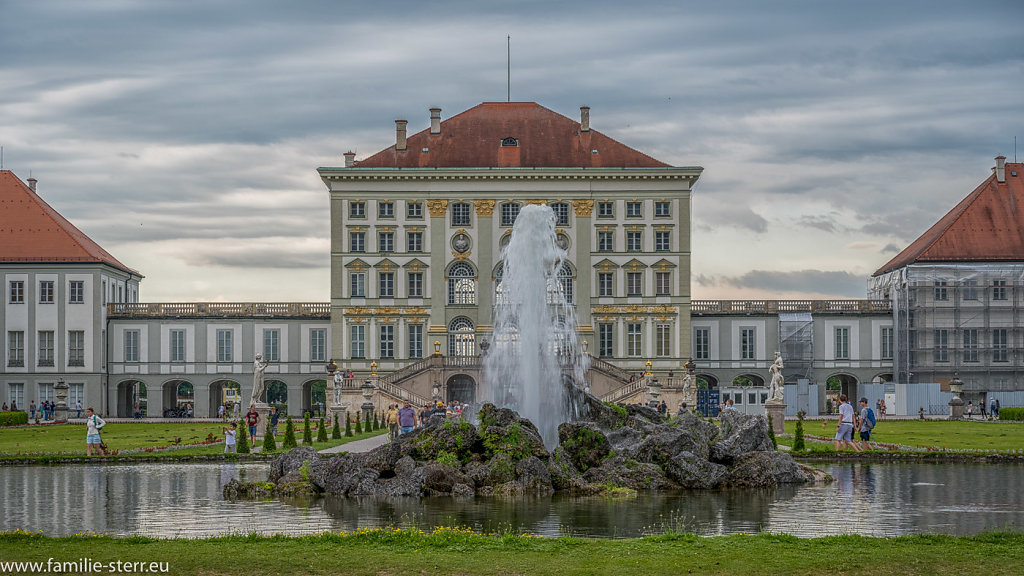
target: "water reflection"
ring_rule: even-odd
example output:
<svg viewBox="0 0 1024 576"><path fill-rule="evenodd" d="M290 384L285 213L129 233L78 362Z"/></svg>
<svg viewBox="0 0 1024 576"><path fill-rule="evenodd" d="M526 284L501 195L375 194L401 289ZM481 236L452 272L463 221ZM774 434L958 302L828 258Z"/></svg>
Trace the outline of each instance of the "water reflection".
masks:
<svg viewBox="0 0 1024 576"><path fill-rule="evenodd" d="M193 537L234 532L301 533L358 529L388 525L411 526L427 529L441 525L469 526L484 532L511 530L549 535L628 537L679 529L706 535L767 531L809 536L848 533L885 536L913 533L969 534L997 528L1020 529L1024 524L1024 478L1020 465L836 464L826 466L837 481L828 486L764 490L700 491L666 494L644 494L635 498L582 498L563 496L515 498L319 498L287 501L227 502L221 496L221 486L230 479L265 480L267 464L178 464L0 467L0 530L23 529L57 535L91 532Z"/></svg>

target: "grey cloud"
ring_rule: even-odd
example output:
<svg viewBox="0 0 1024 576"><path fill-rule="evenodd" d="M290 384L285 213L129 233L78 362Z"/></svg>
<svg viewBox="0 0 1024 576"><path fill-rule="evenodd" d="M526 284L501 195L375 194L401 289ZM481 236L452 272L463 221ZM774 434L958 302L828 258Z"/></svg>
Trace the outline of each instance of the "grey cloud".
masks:
<svg viewBox="0 0 1024 576"><path fill-rule="evenodd" d="M884 254L889 252L896 253L900 252L902 249L898 246L892 243L889 243L880 250L880 253Z"/></svg>
<svg viewBox="0 0 1024 576"><path fill-rule="evenodd" d="M228 248L215 248L208 251L187 253L180 256L184 261L195 266L216 266L238 268L295 269L306 268L325 268L329 266L329 254L323 250L312 249L308 250L280 248L235 246Z"/></svg>
<svg viewBox="0 0 1024 576"><path fill-rule="evenodd" d="M792 292L814 294L826 294L854 298L864 296L864 276L841 271L805 270L787 272L767 270L753 270L742 275L722 278L720 282L734 287L783 292Z"/></svg>

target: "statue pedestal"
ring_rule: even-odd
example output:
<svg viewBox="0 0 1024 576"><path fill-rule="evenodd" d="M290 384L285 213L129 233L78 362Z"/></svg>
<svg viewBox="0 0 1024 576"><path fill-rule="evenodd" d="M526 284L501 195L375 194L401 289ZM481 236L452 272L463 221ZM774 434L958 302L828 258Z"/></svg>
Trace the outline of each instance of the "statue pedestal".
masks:
<svg viewBox="0 0 1024 576"><path fill-rule="evenodd" d="M255 410L259 415L259 422L257 426L257 431L256 438L263 438L268 424L271 407L265 403L257 403L255 406Z"/></svg>
<svg viewBox="0 0 1024 576"><path fill-rule="evenodd" d="M343 404L336 404L329 407L328 411L330 415L330 420L325 424L333 429L334 422L338 422L343 433L344 431L344 425L340 423L345 420L345 416L348 410L348 406Z"/></svg>
<svg viewBox="0 0 1024 576"><path fill-rule="evenodd" d="M950 409L950 413L949 420L959 420L963 419L964 403L962 399L958 397L953 397L949 403Z"/></svg>
<svg viewBox="0 0 1024 576"><path fill-rule="evenodd" d="M774 434L778 435L784 433L785 417L785 409L787 405L781 401L770 400L764 404L766 416L770 416Z"/></svg>

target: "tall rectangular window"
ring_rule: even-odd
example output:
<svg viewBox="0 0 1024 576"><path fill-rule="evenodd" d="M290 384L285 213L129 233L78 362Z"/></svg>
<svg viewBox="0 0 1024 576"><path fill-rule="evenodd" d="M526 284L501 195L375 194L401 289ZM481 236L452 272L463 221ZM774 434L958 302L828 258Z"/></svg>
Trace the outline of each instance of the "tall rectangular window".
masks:
<svg viewBox="0 0 1024 576"><path fill-rule="evenodd" d="M408 357L411 359L423 358L423 324L408 324Z"/></svg>
<svg viewBox="0 0 1024 576"><path fill-rule="evenodd" d="M324 362L326 359L326 329L310 329L310 362Z"/></svg>
<svg viewBox="0 0 1024 576"><path fill-rule="evenodd" d="M388 231L383 231L378 233L378 251L382 253L390 252L394 252L394 232Z"/></svg>
<svg viewBox="0 0 1024 576"><path fill-rule="evenodd" d="M992 299L995 300L1008 300L1007 291L1007 284L1006 280L993 280Z"/></svg>
<svg viewBox="0 0 1024 576"><path fill-rule="evenodd" d="M76 330L68 331L69 341L68 366L73 366L77 367L84 366L85 354L85 335L84 331Z"/></svg>
<svg viewBox="0 0 1024 576"><path fill-rule="evenodd" d="M964 354L963 361L966 363L976 363L980 361L979 346L979 329L965 329L963 332L963 342Z"/></svg>
<svg viewBox="0 0 1024 576"><path fill-rule="evenodd" d="M631 202L626 202L626 217L635 218L642 217L642 203L637 201Z"/></svg>
<svg viewBox="0 0 1024 576"><path fill-rule="evenodd" d="M605 358L614 356L614 325L609 323L598 324L599 357Z"/></svg>
<svg viewBox="0 0 1024 576"><path fill-rule="evenodd" d="M936 281L934 287L934 299L937 301L944 301L948 300L948 285L946 281Z"/></svg>
<svg viewBox="0 0 1024 576"><path fill-rule="evenodd" d="M394 343L395 345L394 330L395 326L390 324L380 325L380 358L385 359L389 359L394 358Z"/></svg>
<svg viewBox="0 0 1024 576"><path fill-rule="evenodd" d="M350 355L352 359L365 359L365 325L359 324L354 324L350 326Z"/></svg>
<svg viewBox="0 0 1024 576"><path fill-rule="evenodd" d="M938 329L933 331L934 344L933 349L933 362L949 362L949 352L948 348L949 344L948 340L949 332L947 329Z"/></svg>
<svg viewBox="0 0 1024 576"><path fill-rule="evenodd" d="M469 203L461 202L456 202L451 205L451 223L452 227L466 227L471 226L471 206Z"/></svg>
<svg viewBox="0 0 1024 576"><path fill-rule="evenodd" d="M354 272L350 274L350 298L362 298L366 297L366 274L363 272Z"/></svg>
<svg viewBox="0 0 1024 576"><path fill-rule="evenodd" d="M38 353L37 362L38 366L51 367L55 365L54 357L55 337L54 331L38 331Z"/></svg>
<svg viewBox="0 0 1024 576"><path fill-rule="evenodd" d="M513 226L521 207L515 203L508 202L501 204L500 217L501 215L501 226Z"/></svg>
<svg viewBox="0 0 1024 576"><path fill-rule="evenodd" d="M992 332L992 345L993 353L992 362L1009 362L1008 349L1008 333L1007 329L994 329Z"/></svg>
<svg viewBox="0 0 1024 576"><path fill-rule="evenodd" d="M612 252L614 249L614 233L611 231L598 231L598 252Z"/></svg>
<svg viewBox="0 0 1024 576"><path fill-rule="evenodd" d="M54 303L54 282L52 281L44 280L39 283L40 286L39 303Z"/></svg>
<svg viewBox="0 0 1024 576"><path fill-rule="evenodd" d="M670 231L655 231L655 251L662 252L670 251Z"/></svg>
<svg viewBox="0 0 1024 576"><path fill-rule="evenodd" d="M54 393L54 383L38 383L38 400L40 403L49 401L51 402L55 400Z"/></svg>
<svg viewBox="0 0 1024 576"><path fill-rule="evenodd" d="M350 252L355 252L362 253L366 251L365 238L365 232L350 232Z"/></svg>
<svg viewBox="0 0 1024 576"><path fill-rule="evenodd" d="M75 407L80 403L85 404L84 391L84 383L70 383L69 388L68 403L69 407Z"/></svg>
<svg viewBox="0 0 1024 576"><path fill-rule="evenodd" d="M756 328L742 328L740 331L740 344L741 360L752 360L756 359Z"/></svg>
<svg viewBox="0 0 1024 576"><path fill-rule="evenodd" d="M423 298L424 294L423 287L424 281L422 272L409 272L407 276L408 280L408 298Z"/></svg>
<svg viewBox="0 0 1024 576"><path fill-rule="evenodd" d="M11 281L9 284L9 303L16 304L24 303L24 281Z"/></svg>
<svg viewBox="0 0 1024 576"><path fill-rule="evenodd" d="M642 251L642 232L636 231L631 231L626 233L626 251L631 252L638 252Z"/></svg>
<svg viewBox="0 0 1024 576"><path fill-rule="evenodd" d="M614 203L609 201L598 202L597 216L600 218L610 218L614 217Z"/></svg>
<svg viewBox="0 0 1024 576"><path fill-rule="evenodd" d="M185 340L186 334L185 330L179 329L173 329L169 331L170 343L170 362L185 362Z"/></svg>
<svg viewBox="0 0 1024 576"><path fill-rule="evenodd" d="M643 272L626 272L626 296L641 296L643 289Z"/></svg>
<svg viewBox="0 0 1024 576"><path fill-rule="evenodd" d="M894 339L893 341L894 331L892 327L882 327L880 333L880 345L881 359L888 360L893 359L894 351Z"/></svg>
<svg viewBox="0 0 1024 576"><path fill-rule="evenodd" d="M976 280L965 280L963 284L962 292L962 296L963 300L978 300L978 286Z"/></svg>
<svg viewBox="0 0 1024 576"><path fill-rule="evenodd" d="M24 383L10 383L8 386L8 397L12 406L17 405L21 411L27 407L24 401Z"/></svg>
<svg viewBox="0 0 1024 576"><path fill-rule="evenodd" d="M550 204L550 206L554 213L556 218L556 226L569 226L570 222L569 217L569 204L562 202Z"/></svg>
<svg viewBox="0 0 1024 576"><path fill-rule="evenodd" d="M423 251L423 232L417 231L407 232L407 251L411 253L418 253Z"/></svg>
<svg viewBox="0 0 1024 576"><path fill-rule="evenodd" d="M710 359L710 328L706 327L698 327L694 329L694 359L701 360L706 360Z"/></svg>
<svg viewBox="0 0 1024 576"><path fill-rule="evenodd" d="M69 288L68 292L69 298L69 303L76 304L84 303L84 281L78 280L73 280L69 282Z"/></svg>
<svg viewBox="0 0 1024 576"><path fill-rule="evenodd" d="M671 295L671 272L655 272L655 279L656 295L661 296L666 296Z"/></svg>
<svg viewBox="0 0 1024 576"><path fill-rule="evenodd" d="M349 218L366 218L366 205L364 201L349 201Z"/></svg>
<svg viewBox="0 0 1024 576"><path fill-rule="evenodd" d="M395 217L394 208L394 203L390 201L378 201L378 218L387 219L391 219Z"/></svg>
<svg viewBox="0 0 1024 576"><path fill-rule="evenodd" d="M233 331L230 329L218 329L216 332L217 346L217 362L222 363L229 363L233 362Z"/></svg>
<svg viewBox="0 0 1024 576"><path fill-rule="evenodd" d="M139 354L140 330L126 330L124 333L124 362L139 362Z"/></svg>
<svg viewBox="0 0 1024 576"><path fill-rule="evenodd" d="M627 357L640 357L642 354L642 323L627 323Z"/></svg>
<svg viewBox="0 0 1024 576"><path fill-rule="evenodd" d="M280 362L280 331L277 329L264 329L263 334L263 351L264 360L268 362Z"/></svg>
<svg viewBox="0 0 1024 576"><path fill-rule="evenodd" d="M658 323L655 327L655 355L658 357L667 357L671 356L671 325L667 323Z"/></svg>
<svg viewBox="0 0 1024 576"><path fill-rule="evenodd" d="M414 201L410 201L406 203L407 211L407 219L423 219L423 206L422 202Z"/></svg>
<svg viewBox="0 0 1024 576"><path fill-rule="evenodd" d="M24 367L24 357L25 335L24 331L8 331L8 358L7 367Z"/></svg>
<svg viewBox="0 0 1024 576"><path fill-rule="evenodd" d="M835 359L840 360L850 360L850 327L835 327Z"/></svg>
<svg viewBox="0 0 1024 576"><path fill-rule="evenodd" d="M598 275L598 295L601 297L610 297L614 296L613 279L614 278L613 273L608 273L600 272Z"/></svg>
<svg viewBox="0 0 1024 576"><path fill-rule="evenodd" d="M655 201L655 217L667 217L671 216L671 205L669 201Z"/></svg>
<svg viewBox="0 0 1024 576"><path fill-rule="evenodd" d="M394 280L395 274L392 272L379 272L379 298L394 298L395 284Z"/></svg>

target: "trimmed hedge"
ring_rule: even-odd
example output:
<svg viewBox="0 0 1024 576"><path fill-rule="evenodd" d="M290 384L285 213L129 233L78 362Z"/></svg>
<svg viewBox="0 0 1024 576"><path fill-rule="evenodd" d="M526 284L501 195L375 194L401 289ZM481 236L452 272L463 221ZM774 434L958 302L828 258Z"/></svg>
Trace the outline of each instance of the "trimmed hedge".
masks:
<svg viewBox="0 0 1024 576"><path fill-rule="evenodd" d="M0 412L0 426L19 425L23 425L28 424L28 415L25 411L9 412Z"/></svg>
<svg viewBox="0 0 1024 576"><path fill-rule="evenodd" d="M1014 421L1024 421L1024 408L1005 407L999 410L999 420Z"/></svg>

